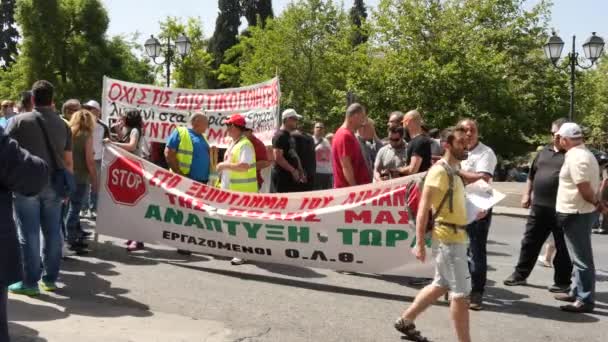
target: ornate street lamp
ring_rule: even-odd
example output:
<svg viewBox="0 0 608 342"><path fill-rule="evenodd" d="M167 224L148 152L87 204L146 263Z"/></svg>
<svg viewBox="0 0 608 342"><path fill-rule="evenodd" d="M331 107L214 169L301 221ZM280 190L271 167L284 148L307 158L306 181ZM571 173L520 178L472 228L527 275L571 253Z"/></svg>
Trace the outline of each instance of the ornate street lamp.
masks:
<svg viewBox="0 0 608 342"><path fill-rule="evenodd" d="M175 43L175 45L171 44L170 38L168 38L165 47L153 35L144 43L145 50L148 56L152 59L155 64L160 65L165 64L166 68L166 83L167 87L170 87L171 66L173 59L177 52L182 58L189 54L191 49L191 42L184 34L180 34ZM162 57L165 59L160 62L155 61L158 57Z"/></svg>
<svg viewBox="0 0 608 342"><path fill-rule="evenodd" d="M593 32L591 37L589 37L583 45L583 49L585 56L591 63L590 65L584 65L579 62L579 55L576 51L576 36L573 36L572 41L572 51L568 53L567 58L568 63L563 67L558 66L558 62L561 56L565 43L554 31L544 46L544 52L546 56L557 69L570 69L570 102L569 119L572 120L574 115L575 71L577 66L583 69L588 69L592 67L602 54L605 45L604 40Z"/></svg>

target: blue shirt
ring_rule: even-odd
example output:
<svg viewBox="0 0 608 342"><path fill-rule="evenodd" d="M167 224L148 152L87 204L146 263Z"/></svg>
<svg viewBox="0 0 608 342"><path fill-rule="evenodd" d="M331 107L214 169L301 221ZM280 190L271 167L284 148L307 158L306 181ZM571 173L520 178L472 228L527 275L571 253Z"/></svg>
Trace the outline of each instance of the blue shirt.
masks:
<svg viewBox="0 0 608 342"><path fill-rule="evenodd" d="M4 117L0 117L0 128L1 126L4 130L6 127L8 122L6 118Z"/></svg>
<svg viewBox="0 0 608 342"><path fill-rule="evenodd" d="M193 146L193 158L188 177L194 180L204 182L208 181L209 177L210 162L209 153L209 146L202 135L196 133L190 127L188 129ZM180 137L176 128L168 138L167 143L167 147L173 150L177 151L180 143Z"/></svg>

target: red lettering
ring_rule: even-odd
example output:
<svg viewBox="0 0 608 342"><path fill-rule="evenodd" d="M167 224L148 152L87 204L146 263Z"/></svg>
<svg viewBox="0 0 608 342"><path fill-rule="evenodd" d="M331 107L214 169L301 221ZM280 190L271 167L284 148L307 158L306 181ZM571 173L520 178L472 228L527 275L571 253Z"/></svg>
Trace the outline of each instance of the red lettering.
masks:
<svg viewBox="0 0 608 342"><path fill-rule="evenodd" d="M371 211L369 210L362 211L359 215L354 211L350 210L346 210L345 209L344 214L345 220L344 218L345 223L352 223L355 221L360 221L365 224L371 224L372 221L371 216Z"/></svg>
<svg viewBox="0 0 608 342"><path fill-rule="evenodd" d="M109 91L108 96L111 101L115 101L121 96L122 92L122 90L120 84L116 83L113 83L110 87Z"/></svg>
<svg viewBox="0 0 608 342"><path fill-rule="evenodd" d="M190 188L185 193L191 196L197 197L196 195L199 190L203 185L199 183L193 182L192 184L191 182Z"/></svg>
<svg viewBox="0 0 608 342"><path fill-rule="evenodd" d="M374 224L394 224L396 223L391 212L389 211L380 211L376 217L374 221Z"/></svg>
<svg viewBox="0 0 608 342"><path fill-rule="evenodd" d="M137 100L137 104L145 104L146 102L147 93L151 91L150 89L144 88L140 88L140 97L138 101Z"/></svg>
<svg viewBox="0 0 608 342"><path fill-rule="evenodd" d="M176 195L168 193L165 193L165 194L168 198L171 205L175 205L175 199Z"/></svg>

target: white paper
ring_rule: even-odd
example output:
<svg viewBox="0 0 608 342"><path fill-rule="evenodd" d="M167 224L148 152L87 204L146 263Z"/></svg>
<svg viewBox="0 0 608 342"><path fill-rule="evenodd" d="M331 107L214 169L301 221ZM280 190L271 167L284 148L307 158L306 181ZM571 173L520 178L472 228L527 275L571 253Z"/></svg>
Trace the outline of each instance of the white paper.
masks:
<svg viewBox="0 0 608 342"><path fill-rule="evenodd" d="M477 182L470 184L465 187L466 206L467 214L467 222L470 223L476 220L477 215L482 211L492 208L506 197L506 195L492 188L488 183L483 180L478 180Z"/></svg>

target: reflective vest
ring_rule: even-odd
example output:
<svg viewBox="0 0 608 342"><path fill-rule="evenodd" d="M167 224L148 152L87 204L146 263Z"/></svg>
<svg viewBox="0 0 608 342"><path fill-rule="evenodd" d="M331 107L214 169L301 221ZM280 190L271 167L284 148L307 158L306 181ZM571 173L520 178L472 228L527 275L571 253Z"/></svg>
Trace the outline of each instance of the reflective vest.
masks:
<svg viewBox="0 0 608 342"><path fill-rule="evenodd" d="M193 157L194 149L190 133L187 127L176 127L179 136L180 142L177 151L176 156L177 160L181 173L185 175L189 175L191 167ZM207 140L204 135L201 135L206 143Z"/></svg>
<svg viewBox="0 0 608 342"><path fill-rule="evenodd" d="M257 192L258 190L256 167L255 152L252 163L247 171L224 171L228 172L229 184L228 188L233 191L246 192ZM250 148L252 152L255 151L253 145L246 137L242 137L231 150L231 154L229 157L230 162L234 164L239 164L239 157L241 153L241 149L246 146Z"/></svg>

